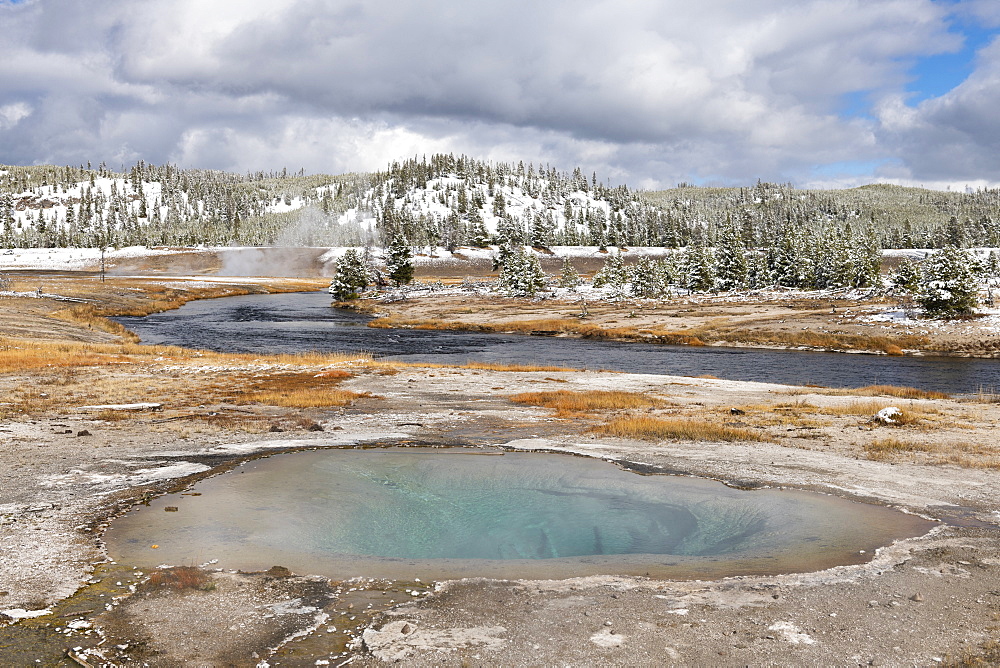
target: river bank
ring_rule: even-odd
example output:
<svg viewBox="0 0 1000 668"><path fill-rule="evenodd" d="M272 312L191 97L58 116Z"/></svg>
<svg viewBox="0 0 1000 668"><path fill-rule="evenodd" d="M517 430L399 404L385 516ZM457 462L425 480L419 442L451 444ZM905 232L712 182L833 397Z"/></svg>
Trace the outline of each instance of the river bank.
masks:
<svg viewBox="0 0 1000 668"><path fill-rule="evenodd" d="M722 380L480 365L476 368L414 366L355 357L227 355L133 345L82 321L53 318L37 296L5 299L3 314L21 313L35 330L31 338L5 339L0 372L0 554L0 608L9 619L48 609L52 612L0 627L0 657L50 664L74 646L94 664L124 662L288 665L353 659L352 665L503 664L733 665L808 664L922 665L995 651L1000 612L999 454L993 435L1000 404L922 395L894 396L888 387L850 392ZM205 570L195 586L155 585L125 564L107 564L99 533L109 518L145 497L253 456L299 448L367 444L400 443L542 450L599 457L747 485L786 486L896 507L943 521L938 529L879 551L871 561L814 573L744 576L712 581L664 581L608 576L544 582L472 580L446 583L333 582L279 570L253 575ZM591 394L598 390L662 398L663 406L562 412L510 398L528 392ZM613 436L602 426L639 416L747 430L751 439ZM109 308L117 298L143 301L146 288L131 278L103 293ZM875 410L896 405L908 415L905 424L880 426L870 420ZM233 290L233 283L202 278L192 290ZM96 277L79 278L77 296L99 294Z"/></svg>

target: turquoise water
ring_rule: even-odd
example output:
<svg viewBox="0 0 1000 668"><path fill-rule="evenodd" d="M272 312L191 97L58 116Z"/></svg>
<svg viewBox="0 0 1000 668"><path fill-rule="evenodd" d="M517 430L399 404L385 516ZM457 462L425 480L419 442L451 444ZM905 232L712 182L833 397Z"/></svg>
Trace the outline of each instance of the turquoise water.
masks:
<svg viewBox="0 0 1000 668"><path fill-rule="evenodd" d="M632 573L671 577L808 570L863 560L872 550L897 538L923 533L931 524L898 512L823 495L773 490L741 491L698 478L637 475L603 461L563 455L400 449L380 450L325 450L286 454L245 463L233 471L199 482L188 493L164 496L116 521L105 537L114 558L141 565L203 563L217 558L221 567L255 570L281 564L297 572L342 577L453 577L470 575L552 577L604 573Z"/></svg>

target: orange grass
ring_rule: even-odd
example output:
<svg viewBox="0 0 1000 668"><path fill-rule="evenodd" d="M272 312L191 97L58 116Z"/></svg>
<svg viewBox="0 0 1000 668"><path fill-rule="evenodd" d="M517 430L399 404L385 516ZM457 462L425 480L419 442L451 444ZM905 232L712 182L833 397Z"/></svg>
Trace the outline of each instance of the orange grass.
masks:
<svg viewBox="0 0 1000 668"><path fill-rule="evenodd" d="M864 387L823 391L821 394L837 396L849 395L866 396L890 396L911 399L950 399L950 395L941 392L924 390L912 387L885 385L872 385Z"/></svg>
<svg viewBox="0 0 1000 668"><path fill-rule="evenodd" d="M572 372L583 370L564 367L544 365L518 364L505 364L481 362L471 362L459 365L451 365L438 363L420 362L374 361L366 364L367 367L380 370L384 373L394 373L403 368L456 369L483 370L506 372Z"/></svg>
<svg viewBox="0 0 1000 668"><path fill-rule="evenodd" d="M122 347L118 345L31 341L0 337L0 372L18 372L47 367L62 367L95 366L124 363L128 360L123 356L124 352Z"/></svg>
<svg viewBox="0 0 1000 668"><path fill-rule="evenodd" d="M936 450L933 446L906 441L895 438L886 438L884 439L878 439L864 444L863 447L868 458L874 460L883 460L888 459L899 453L920 451L923 452L930 452Z"/></svg>
<svg viewBox="0 0 1000 668"><path fill-rule="evenodd" d="M279 391L268 391L258 392L246 395L247 400L274 406L293 408L314 408L347 406L352 404L356 399L374 397L369 393L359 393L346 390L315 388L303 388Z"/></svg>
<svg viewBox="0 0 1000 668"><path fill-rule="evenodd" d="M662 331L640 330L629 327L605 327L590 323L584 323L574 319L543 319L521 320L486 323L473 323L433 318L427 319L408 319L397 316L388 316L371 320L367 326L375 328L404 328L424 330L467 331L498 333L516 333L529 334L535 332L556 333L595 339L631 340L658 343L701 346L706 343L693 334Z"/></svg>
<svg viewBox="0 0 1000 668"><path fill-rule="evenodd" d="M842 405L819 408L815 412L826 415L843 416L873 417L880 410L889 406L883 401L870 400L872 401L857 401ZM892 426L902 426L913 425L928 417L934 410L919 410L912 408L897 407L900 412Z"/></svg>
<svg viewBox="0 0 1000 668"><path fill-rule="evenodd" d="M564 390L551 391L525 392L509 397L512 402L520 404L539 406L556 410L558 414L568 414L582 412L604 410L616 410L658 407L668 404L663 399L633 392L615 391L601 391L579 392Z"/></svg>
<svg viewBox="0 0 1000 668"><path fill-rule="evenodd" d="M559 318L483 323L473 323L439 318L409 319L394 315L373 319L367 326L377 328L408 328L426 330L455 330L510 333L552 332L588 338L642 341L667 344L701 346L711 342L723 342L819 348L839 350L868 350L893 355L903 355L903 348L921 348L930 342L926 337L908 335L902 336L878 336L828 333L807 331L741 330L712 326L702 326L687 332L626 327L607 327L574 319Z"/></svg>
<svg viewBox="0 0 1000 668"><path fill-rule="evenodd" d="M753 430L714 424L706 421L677 418L660 418L648 416L627 416L617 418L606 424L592 428L591 431L604 435L633 439L652 440L671 439L693 441L768 441L773 440L766 435Z"/></svg>
<svg viewBox="0 0 1000 668"><path fill-rule="evenodd" d="M799 346L840 350L867 350L881 352L892 355L901 355L904 348L919 348L927 345L929 341L928 337L908 335L891 337L847 334L836 334L807 331L741 330L713 333L713 340L746 343L780 344L790 346Z"/></svg>
<svg viewBox="0 0 1000 668"><path fill-rule="evenodd" d="M368 362L372 356L362 353L347 354L310 352L294 354L267 355L218 353L167 346L144 346L133 343L111 344L45 341L0 337L0 372L16 372L48 367L69 367L98 366L152 360L174 363L184 360L194 360L222 365L229 363L261 362L298 365L327 365L345 362Z"/></svg>

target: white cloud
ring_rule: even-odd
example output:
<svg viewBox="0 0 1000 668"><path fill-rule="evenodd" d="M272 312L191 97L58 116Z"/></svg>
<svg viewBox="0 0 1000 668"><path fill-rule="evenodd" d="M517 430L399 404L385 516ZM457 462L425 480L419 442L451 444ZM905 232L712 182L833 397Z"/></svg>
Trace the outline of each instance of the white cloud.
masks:
<svg viewBox="0 0 1000 668"><path fill-rule="evenodd" d="M153 3L107 0L98 9L76 0L37 0L23 5L2 6L0 109L21 103L34 112L19 121L16 134L0 120L0 141L11 148L8 160L70 162L139 156L149 161L241 170L294 168L332 172L383 167L389 160L438 151L468 152L480 157L549 162L564 169L579 165L634 184L668 185L680 180L807 180L818 164L899 159L916 176L932 166L922 159L923 137L936 136L942 123L957 131L950 144L992 129L986 119L962 121L996 86L985 73L952 93L954 101L909 108L902 97L909 64L919 57L958 49L961 38L948 32L948 8L929 0L770 0L578 1L465 3L454 0L365 0L163 0ZM838 116L843 95L870 93L880 101L875 119ZM961 12L986 16L995 4L965 0ZM984 155L977 165L1000 181L1000 170Z"/></svg>
<svg viewBox="0 0 1000 668"><path fill-rule="evenodd" d="M0 107L0 130L10 129L16 125L23 119L30 115L32 111L31 106L23 102L13 102Z"/></svg>
<svg viewBox="0 0 1000 668"><path fill-rule="evenodd" d="M996 38L978 54L976 69L963 83L941 97L926 100L914 107L907 106L900 96L883 100L878 112L884 142L895 147L904 165L902 172L912 179L922 179L939 182L1000 182L1000 118L996 111L1000 106L1000 38Z"/></svg>

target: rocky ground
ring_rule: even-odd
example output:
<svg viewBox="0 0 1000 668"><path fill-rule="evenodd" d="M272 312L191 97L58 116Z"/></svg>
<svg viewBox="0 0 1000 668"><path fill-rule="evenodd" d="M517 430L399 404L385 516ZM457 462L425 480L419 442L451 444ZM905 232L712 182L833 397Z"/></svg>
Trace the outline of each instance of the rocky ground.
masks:
<svg viewBox="0 0 1000 668"><path fill-rule="evenodd" d="M990 397L914 398L704 379L590 372L416 367L337 358L276 359L102 346L115 335L78 320L54 318L66 331L45 329L60 304L24 297L4 300L2 313L20 329L4 329L0 357L0 620L0 655L6 665L58 665L70 654L91 665L343 665L614 665L933 665L967 659L996 660L1000 626L1000 453L994 436L1000 408ZM868 562L815 572L669 581L610 575L553 581L479 579L432 583L362 580L339 582L277 568L252 575L212 569L140 571L128 564L107 562L100 534L110 518L152 494L182 486L252 456L301 448L399 442L541 450L599 457L714 478L736 484L800 488L903 509L937 520L933 531L883 548ZM527 391L591 392L598 388L662 398L651 414L755 430L765 441L630 440L587 431L636 409L556 415L551 409L511 402L511 395ZM353 392L342 407L281 406L254 393L295 384ZM909 416L904 426L871 423L875 409L897 405ZM47 337L82 343L44 349L45 363L27 362L23 351L44 344ZM81 282L75 295L100 291ZM76 345L92 346L82 358Z"/></svg>

